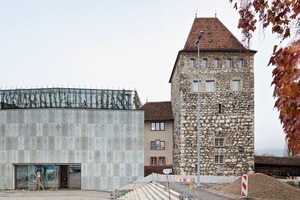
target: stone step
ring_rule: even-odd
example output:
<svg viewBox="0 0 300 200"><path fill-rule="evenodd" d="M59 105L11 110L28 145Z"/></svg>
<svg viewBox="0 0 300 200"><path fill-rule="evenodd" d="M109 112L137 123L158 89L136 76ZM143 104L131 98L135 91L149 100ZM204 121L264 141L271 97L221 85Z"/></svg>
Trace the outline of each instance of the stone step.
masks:
<svg viewBox="0 0 300 200"><path fill-rule="evenodd" d="M152 195L150 191L149 193L149 191L146 187L146 185L140 188L142 189L144 193L147 197L149 200L156 200L155 196Z"/></svg>
<svg viewBox="0 0 300 200"><path fill-rule="evenodd" d="M148 192L148 194L152 195L154 199L159 200L164 200L165 198L166 197L162 194L161 193L158 189L157 191L157 188L153 187L149 184L145 185L145 188Z"/></svg>
<svg viewBox="0 0 300 200"><path fill-rule="evenodd" d="M144 188L142 187L140 188L138 188L136 189L140 200L151 200L151 198L148 198L147 192L146 194L142 188Z"/></svg>
<svg viewBox="0 0 300 200"><path fill-rule="evenodd" d="M169 199L169 192L164 189L166 188L162 185L157 183L149 183L139 188L135 188L135 189L129 192L124 196L117 199L124 200L122 199L131 200L165 200ZM175 200L180 200L179 196L180 194L172 190L170 192L170 199Z"/></svg>
<svg viewBox="0 0 300 200"><path fill-rule="evenodd" d="M138 194L136 189L135 189L132 191L134 195L134 199L137 200L143 200L141 199L140 199L139 194Z"/></svg>
<svg viewBox="0 0 300 200"><path fill-rule="evenodd" d="M163 188L158 186L157 184L151 183L150 182L149 187L151 187L156 190L157 193L161 193L159 194L163 197L161 198L168 199L169 196L168 191L167 191Z"/></svg>
<svg viewBox="0 0 300 200"><path fill-rule="evenodd" d="M157 191L159 191L164 197L164 199L169 199L169 193L166 189L166 187L160 184L154 183L153 182L148 184L152 187L155 187ZM173 200L180 200L179 195L180 197L180 194L172 190L170 192L170 198Z"/></svg>

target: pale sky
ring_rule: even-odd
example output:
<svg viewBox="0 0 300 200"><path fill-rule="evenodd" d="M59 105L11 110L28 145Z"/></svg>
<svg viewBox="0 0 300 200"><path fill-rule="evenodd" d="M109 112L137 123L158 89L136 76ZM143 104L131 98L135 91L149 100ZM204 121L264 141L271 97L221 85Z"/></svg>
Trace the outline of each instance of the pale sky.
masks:
<svg viewBox="0 0 300 200"><path fill-rule="evenodd" d="M0 0L0 89L48 87L70 87L116 89L136 89L143 103L150 101L170 101L170 84L168 83L178 51L183 48L197 11L199 17L215 17L215 12L221 22L241 41L242 37L237 27L238 14L226 0L155 0L149 1L139 0L22 0ZM260 30L254 36L251 43L251 49L258 51L255 56L255 149L258 153L283 154L285 143L283 134L277 111L274 108L273 89L270 85L272 78L272 66L267 67L272 48L276 41L269 31L264 32ZM276 153L269 149L280 149Z"/></svg>

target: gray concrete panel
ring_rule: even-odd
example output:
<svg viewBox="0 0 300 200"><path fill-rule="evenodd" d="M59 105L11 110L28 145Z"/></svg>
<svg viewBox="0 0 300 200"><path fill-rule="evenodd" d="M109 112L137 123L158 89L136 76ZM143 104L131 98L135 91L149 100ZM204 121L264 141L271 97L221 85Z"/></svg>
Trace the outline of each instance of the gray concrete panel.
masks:
<svg viewBox="0 0 300 200"><path fill-rule="evenodd" d="M60 109L30 109L26 110L0 110L0 117L0 189L14 189L13 164L27 164L55 163L53 164L81 163L82 168L81 177L81 185L82 189L104 190L110 190L118 188L138 178L143 177L143 171L144 161L142 155L144 151L143 140L144 126L143 111L90 110Z"/></svg>

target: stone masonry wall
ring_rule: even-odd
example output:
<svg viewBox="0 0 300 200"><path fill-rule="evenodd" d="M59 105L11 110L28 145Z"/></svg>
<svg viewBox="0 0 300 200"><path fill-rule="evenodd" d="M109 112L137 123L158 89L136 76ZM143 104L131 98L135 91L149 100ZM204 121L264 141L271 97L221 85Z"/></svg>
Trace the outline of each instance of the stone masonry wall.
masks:
<svg viewBox="0 0 300 200"><path fill-rule="evenodd" d="M203 58L207 58L208 62L208 68L200 70L200 92L200 136L200 173L203 175L238 175L253 171L254 161L254 88L253 57L253 53L205 52L201 52L200 59L200 64ZM174 159L173 166L175 174L186 174L191 175L196 174L197 170L197 92L192 91L193 81L197 81L197 68L191 68L189 65L190 58L194 58L197 62L197 52L192 52L186 53L181 51L179 57L171 82L171 96L174 118ZM205 92L205 81L212 80L215 82L215 92ZM241 90L237 91L231 91L230 84L232 80L240 80L241 84ZM228 68L225 62L227 58L233 58L233 68ZM218 69L214 67L214 58L219 58L221 65ZM241 58L245 59L245 67L242 68L238 65ZM222 146L215 143L215 139L221 139L225 142ZM221 163L214 161L219 158Z"/></svg>

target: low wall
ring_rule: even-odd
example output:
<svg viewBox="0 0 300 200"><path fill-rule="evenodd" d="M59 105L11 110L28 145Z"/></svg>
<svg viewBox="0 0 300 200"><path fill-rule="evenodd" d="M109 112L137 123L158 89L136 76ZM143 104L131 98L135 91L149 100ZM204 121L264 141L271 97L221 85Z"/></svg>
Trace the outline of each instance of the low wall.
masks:
<svg viewBox="0 0 300 200"><path fill-rule="evenodd" d="M161 182L168 182L166 181L173 182L179 182L188 183L192 181L197 182L197 176L177 175L170 175L158 174L154 173L142 179L137 180L136 182L148 182L152 181ZM200 176L200 183L231 183L240 177L232 176Z"/></svg>

